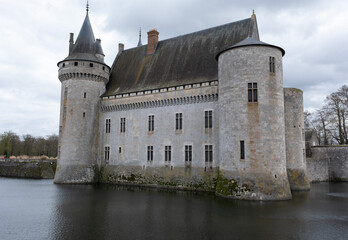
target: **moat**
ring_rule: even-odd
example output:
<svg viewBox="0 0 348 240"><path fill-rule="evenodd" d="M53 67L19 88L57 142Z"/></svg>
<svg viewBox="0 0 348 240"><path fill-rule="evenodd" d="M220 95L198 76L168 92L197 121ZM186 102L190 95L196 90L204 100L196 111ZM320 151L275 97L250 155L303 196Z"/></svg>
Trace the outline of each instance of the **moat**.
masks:
<svg viewBox="0 0 348 240"><path fill-rule="evenodd" d="M55 185L52 180L36 180L5 178L0 178L0 235L2 240L29 239L317 239L348 239L348 183L323 183L311 184L311 192L300 192L293 194L293 199L288 201L258 202L223 199L212 195L188 192L173 192L160 190L119 187L104 185Z"/></svg>

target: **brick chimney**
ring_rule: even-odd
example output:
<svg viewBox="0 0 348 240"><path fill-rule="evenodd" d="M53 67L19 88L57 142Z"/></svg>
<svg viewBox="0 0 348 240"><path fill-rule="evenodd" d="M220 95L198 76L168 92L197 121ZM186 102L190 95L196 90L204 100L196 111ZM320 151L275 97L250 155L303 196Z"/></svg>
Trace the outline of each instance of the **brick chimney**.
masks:
<svg viewBox="0 0 348 240"><path fill-rule="evenodd" d="M158 40L158 38L159 32L155 29L148 31L148 39L147 54L153 54L155 51L157 46Z"/></svg>

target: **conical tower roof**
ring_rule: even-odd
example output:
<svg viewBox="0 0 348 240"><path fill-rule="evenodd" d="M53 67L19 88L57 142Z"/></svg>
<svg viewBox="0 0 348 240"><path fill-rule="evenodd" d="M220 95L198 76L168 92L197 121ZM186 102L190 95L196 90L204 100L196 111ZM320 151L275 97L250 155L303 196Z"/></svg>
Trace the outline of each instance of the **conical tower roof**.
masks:
<svg viewBox="0 0 348 240"><path fill-rule="evenodd" d="M94 48L95 42L96 42L92 28L89 18L88 13L87 13L84 21L78 36L76 40L75 45L72 51L72 55L74 53L89 53L93 54L95 53Z"/></svg>
<svg viewBox="0 0 348 240"><path fill-rule="evenodd" d="M104 54L101 45L100 39L96 40L94 36L93 30L90 21L88 13L88 9L87 8L86 16L85 18L82 26L75 43L74 43L70 53L69 52L69 56L64 60L86 60L93 61L105 64L103 60L103 58L97 57L97 54L104 56Z"/></svg>

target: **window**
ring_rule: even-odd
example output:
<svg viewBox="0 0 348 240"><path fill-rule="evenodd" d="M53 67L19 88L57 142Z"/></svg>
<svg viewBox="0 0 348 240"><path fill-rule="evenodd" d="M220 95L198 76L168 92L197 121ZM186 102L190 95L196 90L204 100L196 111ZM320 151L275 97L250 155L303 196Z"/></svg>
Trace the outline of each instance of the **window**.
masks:
<svg viewBox="0 0 348 240"><path fill-rule="evenodd" d="M64 64L63 62L62 67L65 67L65 63Z"/></svg>
<svg viewBox="0 0 348 240"><path fill-rule="evenodd" d="M86 99L86 92L84 92L84 99Z"/></svg>
<svg viewBox="0 0 348 240"><path fill-rule="evenodd" d="M147 146L147 161L153 161L153 146Z"/></svg>
<svg viewBox="0 0 348 240"><path fill-rule="evenodd" d="M257 83L248 83L248 102L258 102L258 96L257 87Z"/></svg>
<svg viewBox="0 0 348 240"><path fill-rule="evenodd" d="M245 159L245 146L244 141L240 141L240 159Z"/></svg>
<svg viewBox="0 0 348 240"><path fill-rule="evenodd" d="M93 63L88 64L91 66L89 67L93 67Z"/></svg>
<svg viewBox="0 0 348 240"><path fill-rule="evenodd" d="M269 57L269 61L270 73L275 73L275 57Z"/></svg>
<svg viewBox="0 0 348 240"><path fill-rule="evenodd" d="M192 162L192 145L185 145L185 162Z"/></svg>
<svg viewBox="0 0 348 240"><path fill-rule="evenodd" d="M106 119L106 133L110 133L111 127L111 119Z"/></svg>
<svg viewBox="0 0 348 240"><path fill-rule="evenodd" d="M104 159L105 161L109 161L110 155L110 147L109 146L105 146Z"/></svg>
<svg viewBox="0 0 348 240"><path fill-rule="evenodd" d="M119 153L122 153L122 149L123 148L119 147Z"/></svg>
<svg viewBox="0 0 348 240"><path fill-rule="evenodd" d="M78 66L78 62L74 62L74 66Z"/></svg>
<svg viewBox="0 0 348 240"><path fill-rule="evenodd" d="M165 146L165 162L170 162L171 160L171 146Z"/></svg>
<svg viewBox="0 0 348 240"><path fill-rule="evenodd" d="M102 69L105 70L105 67L103 65Z"/></svg>
<svg viewBox="0 0 348 240"><path fill-rule="evenodd" d="M148 131L154 131L154 115L149 115L148 118Z"/></svg>
<svg viewBox="0 0 348 240"><path fill-rule="evenodd" d="M213 146L211 145L205 145L205 162L212 162L213 160Z"/></svg>
<svg viewBox="0 0 348 240"><path fill-rule="evenodd" d="M83 113L83 117L84 119L86 115L84 111Z"/></svg>
<svg viewBox="0 0 348 240"><path fill-rule="evenodd" d="M63 108L63 118L66 118L67 107L65 105Z"/></svg>
<svg viewBox="0 0 348 240"><path fill-rule="evenodd" d="M125 132L126 120L126 118L121 118L120 121L120 131L121 133Z"/></svg>
<svg viewBox="0 0 348 240"><path fill-rule="evenodd" d="M174 129L178 130L182 130L182 113L176 113L176 128Z"/></svg>
<svg viewBox="0 0 348 240"><path fill-rule="evenodd" d="M206 111L205 112L205 128L212 128L212 111L210 110Z"/></svg>

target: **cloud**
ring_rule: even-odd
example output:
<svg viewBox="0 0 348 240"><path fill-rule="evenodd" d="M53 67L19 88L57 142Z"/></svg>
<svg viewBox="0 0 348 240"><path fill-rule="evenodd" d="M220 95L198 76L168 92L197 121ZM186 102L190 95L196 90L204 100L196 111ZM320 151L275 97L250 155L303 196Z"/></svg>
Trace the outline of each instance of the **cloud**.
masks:
<svg viewBox="0 0 348 240"><path fill-rule="evenodd" d="M348 38L348 31L346 27L348 7L345 0L318 1L310 0L276 1L270 0L261 1L257 0L248 1L214 0L209 1L191 0L162 1L158 0L137 1L105 0L90 0L90 17L95 36L101 38L107 64L111 65L117 53L118 43L123 42L126 48L135 47L138 41L139 26L143 31L143 44L147 44L146 32L155 27L160 33L160 40L177 36L250 17L254 8L257 17L261 40L284 48L286 52L284 59L284 85L300 88L304 91L305 108L310 109L319 108L327 95L347 82L347 49L344 44ZM2 29L2 36L0 40L0 109L3 116L0 120L0 132L12 130L20 134L32 134L38 136L43 136L58 132L60 93L60 83L57 77L58 70L56 64L67 56L69 33L73 31L77 35L84 20L86 1L76 0L44 1L46 0L16 1L4 0L0 6Z"/></svg>

